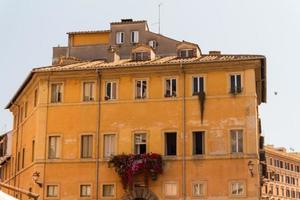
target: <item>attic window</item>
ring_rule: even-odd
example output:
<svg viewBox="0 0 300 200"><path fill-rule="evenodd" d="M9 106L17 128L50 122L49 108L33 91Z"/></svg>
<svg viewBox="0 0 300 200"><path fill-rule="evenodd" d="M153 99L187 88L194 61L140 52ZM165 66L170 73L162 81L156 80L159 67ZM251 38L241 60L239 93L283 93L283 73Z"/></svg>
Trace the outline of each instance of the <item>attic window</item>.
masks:
<svg viewBox="0 0 300 200"><path fill-rule="evenodd" d="M136 52L132 54L132 59L136 61L141 61L150 60L150 52Z"/></svg>
<svg viewBox="0 0 300 200"><path fill-rule="evenodd" d="M196 50L194 49L183 49L179 50L179 57L182 58L187 58L196 57Z"/></svg>
<svg viewBox="0 0 300 200"><path fill-rule="evenodd" d="M155 40L150 40L149 42L149 46L153 48L154 49L158 46L157 43L157 41Z"/></svg>

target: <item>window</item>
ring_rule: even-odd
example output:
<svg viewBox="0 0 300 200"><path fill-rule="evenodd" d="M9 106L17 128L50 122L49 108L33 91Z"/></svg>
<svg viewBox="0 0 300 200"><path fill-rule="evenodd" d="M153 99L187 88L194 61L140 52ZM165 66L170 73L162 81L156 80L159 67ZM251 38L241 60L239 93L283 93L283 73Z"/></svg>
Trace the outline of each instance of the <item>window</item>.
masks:
<svg viewBox="0 0 300 200"><path fill-rule="evenodd" d="M177 183L165 183L164 186L164 190L165 196L177 196Z"/></svg>
<svg viewBox="0 0 300 200"><path fill-rule="evenodd" d="M132 59L136 61L141 61L150 60L151 56L150 58L150 52L136 52L132 54Z"/></svg>
<svg viewBox="0 0 300 200"><path fill-rule="evenodd" d="M83 101L93 101L95 100L94 91L94 82L84 82L83 85Z"/></svg>
<svg viewBox="0 0 300 200"><path fill-rule="evenodd" d="M168 156L176 155L177 153L177 133L175 132L167 132L169 133L165 133L165 155L170 155Z"/></svg>
<svg viewBox="0 0 300 200"><path fill-rule="evenodd" d="M147 81L145 80L138 80L135 82L136 86L135 84L136 88L135 86L136 90L136 96L135 94L136 99L142 99L146 98L147 94Z"/></svg>
<svg viewBox="0 0 300 200"><path fill-rule="evenodd" d="M57 103L62 102L62 83L58 83L54 84L51 84L51 103Z"/></svg>
<svg viewBox="0 0 300 200"><path fill-rule="evenodd" d="M20 117L18 118L20 118L20 122L24 121L23 120L23 105L20 109L20 114L19 112Z"/></svg>
<svg viewBox="0 0 300 200"><path fill-rule="evenodd" d="M38 102L38 89L35 89L34 94L34 107L36 107Z"/></svg>
<svg viewBox="0 0 300 200"><path fill-rule="evenodd" d="M105 96L105 100L111 100L116 99L116 97L117 83L114 81L108 81L107 83L106 81Z"/></svg>
<svg viewBox="0 0 300 200"><path fill-rule="evenodd" d="M177 89L176 78L169 78L165 80L165 97L176 97Z"/></svg>
<svg viewBox="0 0 300 200"><path fill-rule="evenodd" d="M137 31L132 31L131 34L131 43L138 43L139 41L139 32Z"/></svg>
<svg viewBox="0 0 300 200"><path fill-rule="evenodd" d="M234 153L242 153L243 151L243 131L241 130L232 130L230 131L231 143L231 152Z"/></svg>
<svg viewBox="0 0 300 200"><path fill-rule="evenodd" d="M203 196L204 194L204 183L195 183L192 185L193 195L194 196Z"/></svg>
<svg viewBox="0 0 300 200"><path fill-rule="evenodd" d="M184 58L188 58L195 57L196 56L195 51L194 49L183 49L179 51L179 57Z"/></svg>
<svg viewBox="0 0 300 200"><path fill-rule="evenodd" d="M244 195L245 192L244 183L240 182L234 182L232 183L231 184L231 195L235 196L239 196Z"/></svg>
<svg viewBox="0 0 300 200"><path fill-rule="evenodd" d="M285 196L284 187L282 187L281 190L281 195L284 197Z"/></svg>
<svg viewBox="0 0 300 200"><path fill-rule="evenodd" d="M80 197L90 197L91 195L91 185L80 185Z"/></svg>
<svg viewBox="0 0 300 200"><path fill-rule="evenodd" d="M27 117L28 109L28 102L26 101L24 105L24 117L26 118Z"/></svg>
<svg viewBox="0 0 300 200"><path fill-rule="evenodd" d="M150 40L148 44L150 44L148 45L154 49L158 46L158 45L156 40Z"/></svg>
<svg viewBox="0 0 300 200"><path fill-rule="evenodd" d="M60 136L50 136L49 139L49 145L48 158L50 159L54 159L59 158L60 144Z"/></svg>
<svg viewBox="0 0 300 200"><path fill-rule="evenodd" d="M34 161L35 149L35 140L33 140L32 143L32 156L31 154L32 158L31 161L33 162Z"/></svg>
<svg viewBox="0 0 300 200"><path fill-rule="evenodd" d="M81 158L92 158L93 146L93 136L91 135L82 135L81 138Z"/></svg>
<svg viewBox="0 0 300 200"><path fill-rule="evenodd" d="M22 151L22 168L24 168L25 164L25 148L23 148Z"/></svg>
<svg viewBox="0 0 300 200"><path fill-rule="evenodd" d="M145 133L141 133L139 134L135 134L134 137L134 141L135 145L134 147L135 151L134 149L135 154L142 154L146 153L146 135Z"/></svg>
<svg viewBox="0 0 300 200"><path fill-rule="evenodd" d="M116 32L116 44L120 44L124 43L124 34L125 36L124 32Z"/></svg>
<svg viewBox="0 0 300 200"><path fill-rule="evenodd" d="M271 157L269 160L269 164L272 165L273 164L272 159Z"/></svg>
<svg viewBox="0 0 300 200"><path fill-rule="evenodd" d="M279 188L280 187L276 186L276 195L279 196Z"/></svg>
<svg viewBox="0 0 300 200"><path fill-rule="evenodd" d="M19 172L20 168L20 152L18 152L17 157L17 169Z"/></svg>
<svg viewBox="0 0 300 200"><path fill-rule="evenodd" d="M114 184L104 184L102 187L102 196L105 197L114 197L115 195L115 189Z"/></svg>
<svg viewBox="0 0 300 200"><path fill-rule="evenodd" d="M58 197L58 186L56 185L47 185L47 197Z"/></svg>
<svg viewBox="0 0 300 200"><path fill-rule="evenodd" d="M199 77L193 77L193 95L197 95L204 92L204 77L197 76Z"/></svg>
<svg viewBox="0 0 300 200"><path fill-rule="evenodd" d="M204 132L193 132L193 155L203 155L204 153L204 146L205 148L204 143L205 145L204 138Z"/></svg>
<svg viewBox="0 0 300 200"><path fill-rule="evenodd" d="M104 157L108 158L109 157L115 155L115 137L117 137L113 134L106 134L108 135L104 135Z"/></svg>
<svg viewBox="0 0 300 200"><path fill-rule="evenodd" d="M241 83L241 75L239 74L232 74L234 75L230 75L230 93L233 94L237 94L242 92Z"/></svg>

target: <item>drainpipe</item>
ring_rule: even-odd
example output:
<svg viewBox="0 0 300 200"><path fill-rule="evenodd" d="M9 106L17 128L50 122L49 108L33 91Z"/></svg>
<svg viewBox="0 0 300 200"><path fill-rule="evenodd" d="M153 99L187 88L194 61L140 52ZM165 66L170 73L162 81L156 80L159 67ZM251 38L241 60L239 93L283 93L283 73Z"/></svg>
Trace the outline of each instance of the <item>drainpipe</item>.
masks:
<svg viewBox="0 0 300 200"><path fill-rule="evenodd" d="M181 71L181 72L183 76L183 88L182 107L182 132L183 136L182 143L182 194L183 200L187 199L186 198L186 98L185 100L186 94L185 83L186 75L182 63L180 63Z"/></svg>
<svg viewBox="0 0 300 200"><path fill-rule="evenodd" d="M99 198L99 163L99 148L100 130L100 112L101 94L101 77L100 72L98 69L96 70L97 76L98 94L97 114L97 118L96 123L97 123L96 128L96 200L100 199Z"/></svg>
<svg viewBox="0 0 300 200"><path fill-rule="evenodd" d="M46 115L45 124L46 122L45 127L45 135L44 139L45 143L44 148L44 158L43 175L43 186L45 186L46 178L46 168L47 152L47 135L48 119L48 112L50 99L49 98L51 92L50 83L50 74L48 74L47 85L47 96L46 101L47 99L46 106ZM42 193L43 195L42 196L44 197L45 190L43 188Z"/></svg>

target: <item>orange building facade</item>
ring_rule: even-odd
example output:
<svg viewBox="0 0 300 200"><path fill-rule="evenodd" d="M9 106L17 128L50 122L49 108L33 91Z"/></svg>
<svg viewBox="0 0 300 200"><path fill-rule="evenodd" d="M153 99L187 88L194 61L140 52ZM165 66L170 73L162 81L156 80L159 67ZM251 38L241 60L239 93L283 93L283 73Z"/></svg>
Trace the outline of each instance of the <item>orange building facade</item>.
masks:
<svg viewBox="0 0 300 200"><path fill-rule="evenodd" d="M120 199L124 200L173 199L259 199L261 194L259 150L259 128L258 107L262 102L266 102L266 70L265 57L258 55L225 55L215 51L203 55L198 45L184 41L180 42L153 33L153 37L146 38L152 34L145 25L145 21L125 21L110 24L115 30L101 32L101 38L97 38L97 32L69 33L69 46L54 50L53 65L33 69L8 106L14 117L12 152L10 174L5 178L4 183L29 190L40 195L39 199ZM108 161L114 156L124 154L142 155L146 153L154 153L162 156L163 164L163 172L154 179L145 179L144 173L135 175L130 188L124 189L121 179L113 168L108 166ZM91 54L96 54L94 41L100 42L98 50L108 46L105 59L86 59L86 49L92 48ZM23 194L8 192L21 199L29 199ZM71 46L75 43L84 45L81 49ZM165 43L171 43L167 48L161 45ZM141 26L146 29L140 29L136 26Z"/></svg>

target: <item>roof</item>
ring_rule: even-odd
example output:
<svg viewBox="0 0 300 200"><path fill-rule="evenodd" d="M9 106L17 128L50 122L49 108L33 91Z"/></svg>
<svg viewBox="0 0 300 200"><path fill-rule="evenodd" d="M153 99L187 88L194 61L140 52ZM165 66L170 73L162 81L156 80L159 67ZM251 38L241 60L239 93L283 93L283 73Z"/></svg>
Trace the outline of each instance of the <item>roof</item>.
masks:
<svg viewBox="0 0 300 200"><path fill-rule="evenodd" d="M128 68L140 66L146 66L144 67L151 66L167 65L186 64L191 64L212 63L229 62L238 61L261 60L265 61L265 57L261 55L208 55L206 54L199 57L187 58L179 58L175 56L169 56L157 58L153 60L141 61L134 61L130 59L122 59L118 61L112 62L107 62L103 60L91 61L86 61L70 64L64 65L66 64L61 64L42 67L34 68L27 77L21 86L6 107L6 109L10 108L13 104L19 95L31 79L34 73L43 72L73 71L91 70L95 70L99 69L100 70L111 69ZM262 102L266 102L265 97L264 96Z"/></svg>
<svg viewBox="0 0 300 200"><path fill-rule="evenodd" d="M109 23L112 25L119 24L126 24L141 23L147 23L147 21L145 20L140 20L132 21L128 19L128 20L123 21L125 20L123 20L119 22L113 22Z"/></svg>
<svg viewBox="0 0 300 200"><path fill-rule="evenodd" d="M134 61L130 59L122 59L116 62L105 62L104 60L92 61L85 61L73 64L67 65L58 65L35 68L31 72L38 72L59 71L72 71L83 70L100 69L119 68L123 68L141 66L166 65L164 64L181 64L179 63L185 64L194 63L192 64L200 63L224 62L233 61L241 61L252 60L263 59L266 57L259 55L202 55L201 57L185 58L179 58L175 56L169 56L153 59L155 60L139 61Z"/></svg>
<svg viewBox="0 0 300 200"><path fill-rule="evenodd" d="M91 30L89 31L80 31L68 32L66 33L70 35L75 34L85 34L100 33L108 33L111 31L109 30Z"/></svg>
<svg viewBox="0 0 300 200"><path fill-rule="evenodd" d="M286 159L297 160L299 163L300 161L300 152L291 152L286 150L286 148L282 147L274 147L274 145L266 145L265 148L266 152L270 154L275 155L286 158Z"/></svg>

